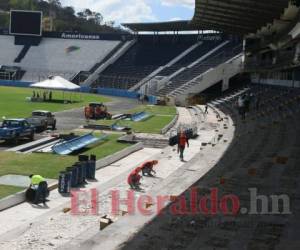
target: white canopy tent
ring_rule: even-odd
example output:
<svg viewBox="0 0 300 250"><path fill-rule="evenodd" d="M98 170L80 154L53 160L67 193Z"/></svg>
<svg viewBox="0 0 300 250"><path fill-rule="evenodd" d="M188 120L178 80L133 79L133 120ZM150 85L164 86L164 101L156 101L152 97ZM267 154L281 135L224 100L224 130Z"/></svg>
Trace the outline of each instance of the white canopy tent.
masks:
<svg viewBox="0 0 300 250"><path fill-rule="evenodd" d="M64 93L65 91L69 91L70 93L70 100L71 102L71 98L72 92L80 89L80 86L77 85L59 76L52 76L54 77L49 77L49 78L43 81L35 83L30 85L31 88L35 88L49 90L59 90L63 91L63 100L64 98Z"/></svg>
<svg viewBox="0 0 300 250"><path fill-rule="evenodd" d="M35 88L48 89L55 90L72 91L80 89L80 86L77 85L59 76L53 76L55 77L51 77L46 80L36 83L30 85L30 87Z"/></svg>

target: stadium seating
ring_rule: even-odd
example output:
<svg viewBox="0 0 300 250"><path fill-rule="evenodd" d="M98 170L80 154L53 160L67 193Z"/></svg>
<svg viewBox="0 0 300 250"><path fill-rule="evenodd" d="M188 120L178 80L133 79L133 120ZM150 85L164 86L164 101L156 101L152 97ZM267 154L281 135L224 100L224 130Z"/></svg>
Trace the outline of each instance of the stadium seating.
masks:
<svg viewBox="0 0 300 250"><path fill-rule="evenodd" d="M81 71L88 71L98 62L102 61L121 41L105 41L83 40L56 39L54 38L43 38L39 46L31 46L27 53L20 63L15 63L14 61L18 56L23 48L23 46L14 46L14 37L8 36L0 36L0 44L1 48L0 61L0 65L3 64L13 66L18 66L25 70L26 72L22 80L27 81L34 81L46 78L50 75L59 75L66 78L70 78Z"/></svg>
<svg viewBox="0 0 300 250"><path fill-rule="evenodd" d="M36 71L58 75L62 74L71 76L81 71L87 71L94 66L95 62L100 61L120 42L116 41L98 41L57 39L51 38L45 38L38 47L32 47L25 58L22 60L21 64L26 71L27 72L24 77L24 80L29 80L32 78L31 73ZM78 48L78 50L68 52L67 49L72 46Z"/></svg>
<svg viewBox="0 0 300 250"><path fill-rule="evenodd" d="M144 36L139 36L136 44L130 49L115 63L102 72L98 80L93 85L96 87L111 87L115 88L128 89L133 86L148 75L161 66L163 66L169 62L181 53L186 50L196 42L196 36L177 36L159 36L155 37L146 35Z"/></svg>
<svg viewBox="0 0 300 250"><path fill-rule="evenodd" d="M215 165L214 168L193 185L204 195L209 195L211 188L217 188L219 197L234 194L239 198L240 208L251 208L249 188L256 188L259 195L266 195L269 199L269 212L271 207L270 195L279 195L284 194L290 197L292 214L261 214L262 209L259 200L257 210L259 214L243 214L242 210L236 215L222 215L220 211L216 216L207 216L200 214L191 214L179 217L174 215L169 207L161 215L145 226L123 249L142 249L146 248L153 249L160 248L171 249L178 245L182 249L285 249L291 240L296 241L298 234L290 238L290 232L297 231L298 221L294 222L298 215L298 202L291 202L299 196L299 187L298 182L300 175L299 167L300 131L298 127L300 119L300 89L267 86L261 85L253 85L248 88L241 89L209 102L210 110L223 119L222 124L230 116L234 122L235 130L235 136L227 151ZM261 104L258 110L252 106L245 120L241 119L237 110L236 103L239 97L243 95L246 91L250 91L256 98L260 98ZM164 235L164 237L155 236L155 242L152 237L145 237L140 240L136 240L155 231L159 235ZM183 193L184 197L190 197L190 188ZM279 201L279 211L283 210L283 205ZM297 249L298 245L296 243L293 249Z"/></svg>
<svg viewBox="0 0 300 250"><path fill-rule="evenodd" d="M211 50L217 46L221 44L222 40L219 40L215 41L205 41L199 46L195 49L193 50L185 56L180 60L173 65L169 67L167 67L162 71L158 74L161 76L168 76L172 74L181 68L186 67L197 60L198 59L203 56Z"/></svg>
<svg viewBox="0 0 300 250"><path fill-rule="evenodd" d="M14 45L14 37L12 36L0 36L0 46L1 50L0 57L0 65L7 65L12 66L14 65L14 61L17 57L23 48L23 47L24 46Z"/></svg>
<svg viewBox="0 0 300 250"><path fill-rule="evenodd" d="M170 93L184 84L195 78L211 68L213 68L225 62L238 54L242 51L242 47L240 43L235 41L231 41L220 50L218 50L211 54L207 59L196 64L193 67L187 68L179 74L172 78L169 83L159 91L158 95L162 96L166 95Z"/></svg>

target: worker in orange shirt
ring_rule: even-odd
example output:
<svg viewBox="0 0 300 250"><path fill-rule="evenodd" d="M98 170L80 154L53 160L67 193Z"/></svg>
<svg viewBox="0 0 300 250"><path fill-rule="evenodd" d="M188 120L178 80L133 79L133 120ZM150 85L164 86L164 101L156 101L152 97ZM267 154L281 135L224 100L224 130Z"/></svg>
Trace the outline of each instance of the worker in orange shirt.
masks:
<svg viewBox="0 0 300 250"><path fill-rule="evenodd" d="M157 173L155 171L153 168L155 164L156 166L158 163L158 161L156 160L151 160L153 161L148 161L142 164L141 168L142 172L143 177L144 176L146 175L150 176L154 176L152 175Z"/></svg>
<svg viewBox="0 0 300 250"><path fill-rule="evenodd" d="M183 161L184 161L184 156L183 156L186 145L189 147L189 143L188 139L184 130L180 130L179 134L178 135L178 148L177 150L180 155L180 160Z"/></svg>

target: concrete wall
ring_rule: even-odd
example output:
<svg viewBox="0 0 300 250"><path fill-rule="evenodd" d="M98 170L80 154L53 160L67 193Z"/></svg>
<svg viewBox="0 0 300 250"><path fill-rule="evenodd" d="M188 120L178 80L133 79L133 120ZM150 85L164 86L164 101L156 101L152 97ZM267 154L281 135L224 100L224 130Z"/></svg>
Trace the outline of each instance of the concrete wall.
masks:
<svg viewBox="0 0 300 250"><path fill-rule="evenodd" d="M0 200L0 211L4 210L11 207L19 204L25 201L25 191L21 191L16 194L9 196Z"/></svg>
<svg viewBox="0 0 300 250"><path fill-rule="evenodd" d="M174 126L178 120L179 116L179 113L177 109L177 113L176 115L171 122L172 123L170 123L161 130L161 134L166 134L173 126L174 128Z"/></svg>
<svg viewBox="0 0 300 250"><path fill-rule="evenodd" d="M30 82L16 81L4 80L0 80L0 86L18 87L28 87L34 82Z"/></svg>
<svg viewBox="0 0 300 250"><path fill-rule="evenodd" d="M125 90L123 89L105 88L98 88L97 91L99 94L106 95L115 96L124 97L128 98L137 99L139 95L137 92Z"/></svg>

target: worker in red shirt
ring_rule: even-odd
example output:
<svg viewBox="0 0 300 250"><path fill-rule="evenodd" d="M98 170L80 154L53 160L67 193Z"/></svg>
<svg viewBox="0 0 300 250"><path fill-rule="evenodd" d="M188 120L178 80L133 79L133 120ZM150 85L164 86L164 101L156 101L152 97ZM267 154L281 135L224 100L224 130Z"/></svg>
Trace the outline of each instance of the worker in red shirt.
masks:
<svg viewBox="0 0 300 250"><path fill-rule="evenodd" d="M100 107L98 105L95 109L95 117L96 119L100 119L102 114L102 111Z"/></svg>
<svg viewBox="0 0 300 250"><path fill-rule="evenodd" d="M189 144L188 139L184 130L180 130L178 137L178 148L177 150L179 154L180 152L180 160L183 161L184 161L184 156L183 156L186 145L189 147Z"/></svg>
<svg viewBox="0 0 300 250"><path fill-rule="evenodd" d="M91 110L89 106L87 106L84 108L84 112L86 120L89 121L91 114Z"/></svg>
<svg viewBox="0 0 300 250"><path fill-rule="evenodd" d="M127 179L128 184L129 184L132 189L140 189L140 183L141 175L139 173L141 169L139 168L136 169L130 173Z"/></svg>
<svg viewBox="0 0 300 250"><path fill-rule="evenodd" d="M156 160L151 160L153 161L148 161L142 164L141 168L142 172L143 177L144 176L146 175L150 176L154 176L152 175L157 173L155 171L153 168L155 164L156 166L158 163L158 161Z"/></svg>

